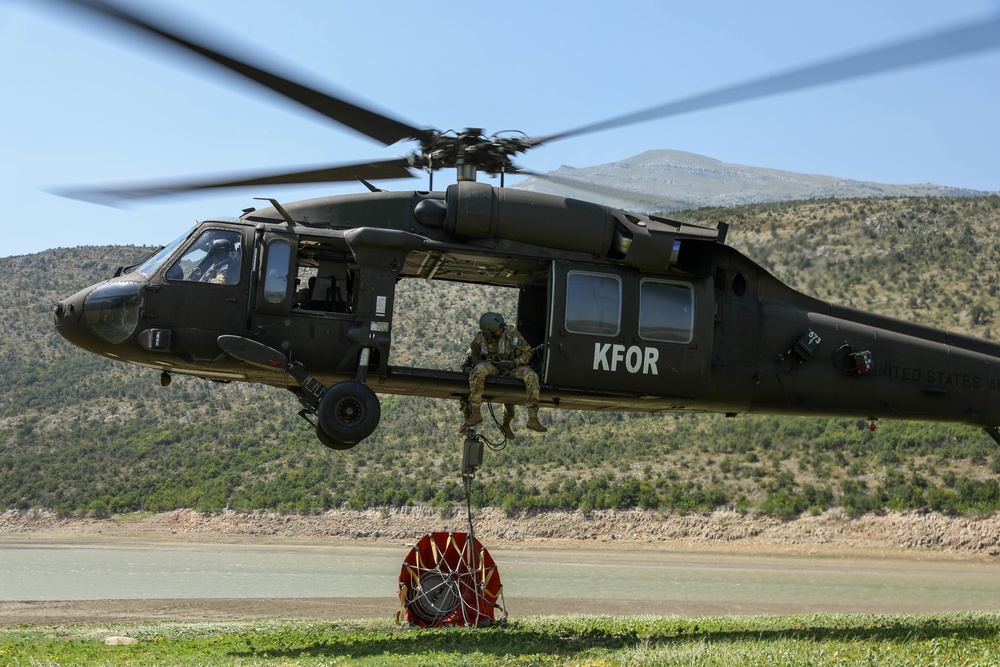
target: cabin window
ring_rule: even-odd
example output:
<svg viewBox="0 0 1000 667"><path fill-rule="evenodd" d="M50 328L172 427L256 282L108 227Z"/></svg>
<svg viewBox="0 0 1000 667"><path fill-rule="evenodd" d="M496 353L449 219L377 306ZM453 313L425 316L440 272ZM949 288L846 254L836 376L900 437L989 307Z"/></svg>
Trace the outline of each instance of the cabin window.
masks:
<svg viewBox="0 0 1000 667"><path fill-rule="evenodd" d="M649 279L645 279L640 282L639 336L644 340L675 343L687 343L693 341L694 309L694 293L691 285Z"/></svg>
<svg viewBox="0 0 1000 667"><path fill-rule="evenodd" d="M242 263L242 236L239 232L219 230L206 230L198 238L168 270L166 276L169 280L212 284L235 285L239 283Z"/></svg>
<svg viewBox="0 0 1000 667"><path fill-rule="evenodd" d="M290 243L283 239L276 239L269 243L267 249L267 259L263 291L263 298L267 303L278 304L284 302L288 293L291 253L292 249Z"/></svg>
<svg viewBox="0 0 1000 667"><path fill-rule="evenodd" d="M307 311L342 313L350 312L350 303L352 284L351 272L346 268L346 260L336 262L326 261L321 262L319 269L301 264L303 254L299 253L300 263L297 270L295 308Z"/></svg>
<svg viewBox="0 0 1000 667"><path fill-rule="evenodd" d="M604 336L615 336L620 332L622 293L621 280L618 276L577 271L572 271L567 274L567 290L565 324L567 332Z"/></svg>

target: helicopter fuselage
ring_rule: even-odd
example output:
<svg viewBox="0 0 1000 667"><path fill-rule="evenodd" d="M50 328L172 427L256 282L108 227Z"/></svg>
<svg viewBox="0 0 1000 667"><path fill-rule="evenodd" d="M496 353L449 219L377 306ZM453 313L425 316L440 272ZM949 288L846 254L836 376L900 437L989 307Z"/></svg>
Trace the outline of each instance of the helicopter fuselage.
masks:
<svg viewBox="0 0 1000 667"><path fill-rule="evenodd" d="M1000 344L819 301L795 291L726 243L720 230L656 217L637 215L591 203L465 181L442 192L377 192L307 200L245 213L241 218L207 220L139 265L57 304L56 327L68 341L98 354L172 374L188 374L221 381L248 381L292 389L322 424L322 397L328 387L363 385L376 392L458 399L468 394L468 376L454 370L391 365L390 356L396 285L409 278L518 288L517 327L537 351L533 363L542 383L542 406L586 410L793 414L963 422L989 428L1000 424ZM504 403L524 402L524 386L514 378L490 378L486 397ZM350 447L368 434L357 437L332 435Z"/></svg>

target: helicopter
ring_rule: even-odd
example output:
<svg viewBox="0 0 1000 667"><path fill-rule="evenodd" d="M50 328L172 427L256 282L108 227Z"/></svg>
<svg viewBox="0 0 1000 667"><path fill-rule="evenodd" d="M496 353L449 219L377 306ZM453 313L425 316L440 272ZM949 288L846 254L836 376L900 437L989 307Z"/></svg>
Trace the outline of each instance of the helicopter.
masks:
<svg viewBox="0 0 1000 667"><path fill-rule="evenodd" d="M792 289L726 242L727 224L710 227L575 199L504 187L505 175L536 174L514 162L519 155L544 144L658 118L999 47L1000 19L956 28L549 135L533 137L519 132L488 135L479 127L447 132L416 126L296 82L198 43L173 28L103 0L52 0L94 13L200 56L387 146L408 140L418 147L400 158L303 170L67 191L69 195L104 202L216 188L355 181L366 186L363 192L287 202L269 198L265 207L244 209L239 216L208 218L142 261L55 304L55 328L69 342L98 355L157 370L165 386L176 373L222 382L257 383L291 390L321 443L336 451L353 447L373 433L382 417L378 393L460 400L469 394L468 375L460 371L392 365L390 357L397 285L413 278L517 289L516 327L536 352L532 362L541 382L541 407L576 410L862 417L957 422L978 426L1000 444L1000 344L821 301ZM524 403L524 385L514 378L495 376L487 381L485 398L500 403ZM371 181L415 176L417 171L431 174L428 190L383 191ZM433 173L454 168L457 182L435 191ZM480 173L500 176L500 187L476 180Z"/></svg>

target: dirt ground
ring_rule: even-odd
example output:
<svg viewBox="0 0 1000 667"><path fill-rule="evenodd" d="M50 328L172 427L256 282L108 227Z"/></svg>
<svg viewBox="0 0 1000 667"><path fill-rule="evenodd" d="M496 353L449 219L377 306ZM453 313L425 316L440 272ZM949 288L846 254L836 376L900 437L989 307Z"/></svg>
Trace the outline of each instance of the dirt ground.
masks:
<svg viewBox="0 0 1000 667"><path fill-rule="evenodd" d="M642 510L528 513L509 517L499 509L485 508L474 513L474 532L482 541L492 543L581 543L591 545L625 542L648 543L674 542L703 545L776 548L793 547L916 549L984 557L1000 557L1000 513L981 517L953 517L937 513L887 511L850 518L837 509L788 521L762 515L721 510L716 512L683 515ZM53 537L104 536L142 538L166 538L184 536L310 540L336 538L366 541L414 542L427 532L444 530L467 531L467 516L463 510L446 514L421 506L378 511L333 510L317 515L283 515L266 512L244 513L229 511L209 514L183 509L155 515L128 515L104 519L60 517L51 511L8 511L0 513L0 536L32 533Z"/></svg>
<svg viewBox="0 0 1000 667"><path fill-rule="evenodd" d="M787 522L764 516L726 511L703 514L675 515L640 510L526 514L508 518L501 510L487 508L475 512L474 532L486 545L513 545L617 547L630 543L712 551L797 554L866 554L908 555L923 559L939 558L996 561L1000 554L1000 514L973 518L911 512L888 512L851 518L836 510ZM336 539L372 543L414 543L426 532L443 530L466 531L468 521L463 511L444 515L425 507L363 512L340 510L309 516L227 512L208 514L187 510L108 518L65 518L46 511L7 511L0 514L0 538L91 540L231 541L261 543L307 543ZM124 600L52 601L0 601L0 626L169 620L190 621L293 619L388 618L399 606L394 597L363 598ZM634 603L626 600L596 600L521 598L515 601L519 616L578 613L635 613ZM706 603L680 605L668 601L644 603L643 614L794 613L807 610L776 608L735 609Z"/></svg>
<svg viewBox="0 0 1000 667"><path fill-rule="evenodd" d="M380 598L179 599L56 601L0 601L0 627L12 627L20 625L48 626L72 624L151 622L215 622L257 620L297 620L392 619L400 604L395 598ZM607 615L628 615L637 613L635 601L564 598L522 598L505 601L509 610L514 610L516 616L584 614ZM734 609L733 605L680 603L665 601L643 601L641 613L655 615L711 615L749 613L800 613L810 610L780 607L763 611L759 609Z"/></svg>

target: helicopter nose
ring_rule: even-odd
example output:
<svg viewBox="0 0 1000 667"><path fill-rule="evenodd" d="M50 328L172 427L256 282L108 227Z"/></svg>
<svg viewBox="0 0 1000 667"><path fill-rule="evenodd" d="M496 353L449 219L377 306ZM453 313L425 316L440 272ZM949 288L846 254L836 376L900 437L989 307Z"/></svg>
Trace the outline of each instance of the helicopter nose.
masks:
<svg viewBox="0 0 1000 667"><path fill-rule="evenodd" d="M55 303L53 310L55 327L60 335L74 345L93 352L102 353L118 343L122 343L132 335L138 323L141 284L134 282L106 282L86 288L66 299Z"/></svg>
<svg viewBox="0 0 1000 667"><path fill-rule="evenodd" d="M55 326L58 333L71 343L85 349L89 347L88 342L92 339L93 334L82 318L86 298L93 288L89 287L65 299L56 303L53 308Z"/></svg>

